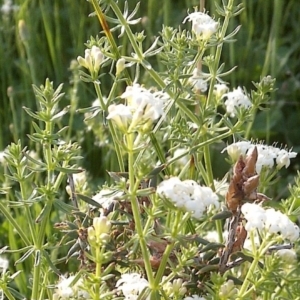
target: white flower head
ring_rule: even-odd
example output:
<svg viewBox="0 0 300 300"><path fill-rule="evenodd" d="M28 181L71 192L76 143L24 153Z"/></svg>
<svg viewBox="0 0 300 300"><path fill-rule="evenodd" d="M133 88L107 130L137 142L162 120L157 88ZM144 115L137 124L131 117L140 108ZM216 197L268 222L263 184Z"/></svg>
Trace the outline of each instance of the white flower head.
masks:
<svg viewBox="0 0 300 300"><path fill-rule="evenodd" d="M120 279L117 281L116 286L118 290L122 291L122 292L125 297L125 299L131 300L137 299L140 294L143 290L149 286L149 285L148 281L144 278L142 278L140 274L136 273L130 273L128 274L122 274ZM151 298L147 297L147 300Z"/></svg>
<svg viewBox="0 0 300 300"><path fill-rule="evenodd" d="M222 96L223 100L224 98L228 98L225 101L226 110L230 117L235 117L235 116L237 112L237 108L242 108L246 109L251 107L252 105L251 101L250 100L246 94L245 96L245 94L241 87L237 87L239 88L235 89L231 92L226 93Z"/></svg>
<svg viewBox="0 0 300 300"><path fill-rule="evenodd" d="M208 14L201 12L194 12L190 14L184 19L183 23L187 22L185 21L187 20L192 22L192 29L198 38L205 40L209 40L212 35L217 31L218 27L218 22L214 21Z"/></svg>
<svg viewBox="0 0 300 300"><path fill-rule="evenodd" d="M189 78L189 81L193 87L193 89L197 91L206 92L208 87L207 80L206 82L203 78L202 72L197 68L196 67L193 71L192 77Z"/></svg>
<svg viewBox="0 0 300 300"><path fill-rule="evenodd" d="M165 180L158 185L157 190L157 194L162 198L166 198L170 200L176 207L191 212L191 214L194 218L199 219L203 216L204 212L213 206L217 209L219 207L218 196L208 187L203 187L199 185L193 180L188 180L182 181L177 177L172 177L172 178Z"/></svg>
<svg viewBox="0 0 300 300"><path fill-rule="evenodd" d="M153 121L157 120L164 112L164 107L165 103L169 98L166 93L160 92L155 92L153 93L137 84L132 85L134 86L127 86L126 90L120 97L127 100L127 106L126 106L131 113L132 119L131 118L130 129L135 131L139 126L144 125L151 125Z"/></svg>
<svg viewBox="0 0 300 300"><path fill-rule="evenodd" d="M79 64L89 70L91 74L97 73L95 74L97 74L104 59L104 56L99 47L98 47L94 45L91 49L86 49L85 52L85 57L78 56L77 59Z"/></svg>

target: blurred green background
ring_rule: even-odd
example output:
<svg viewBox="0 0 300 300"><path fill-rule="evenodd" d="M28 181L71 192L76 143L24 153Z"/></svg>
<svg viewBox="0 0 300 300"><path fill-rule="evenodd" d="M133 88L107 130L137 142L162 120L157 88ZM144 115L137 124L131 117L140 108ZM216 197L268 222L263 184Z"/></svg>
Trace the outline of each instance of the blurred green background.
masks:
<svg viewBox="0 0 300 300"><path fill-rule="evenodd" d="M35 108L36 103L31 84L42 85L47 77L57 85L63 82L66 95L62 104L72 106L71 114L63 119L73 129L68 137L82 145L84 158L83 165L96 178L101 178L109 166L105 165L105 156L91 131L84 131L83 114L75 113L76 109L90 106L96 97L92 85L80 82L77 71L70 62L80 56L84 55L85 43L91 36L101 35L101 28L96 17L87 17L92 11L92 5L85 0L54 0L50 1L36 0L23 0L7 1L2 0L1 5L0 36L1 40L0 55L0 152L10 143L21 139L23 145L27 145L29 141L26 135L31 132L31 121L22 108L24 106ZM230 83L230 87L245 86L249 91L253 86L251 81L259 81L261 74L275 76L277 91L272 96L270 110L259 113L253 128L251 136L255 139L264 140L267 144L287 145L299 153L300 147L299 135L300 113L299 109L300 43L300 30L298 24L300 17L300 2L296 0L277 0L267 1L243 0L244 10L229 26L232 31L238 24L242 24L235 43L225 45L222 60L226 64L225 68L238 67L226 80ZM133 31L144 31L147 36L145 47L150 45L154 36L158 35L163 25L186 28L190 24L181 24L188 11L192 12L194 6L200 5L198 0L147 0L142 2L137 16L142 18L141 22L133 27ZM216 167L216 176L221 177L229 167L224 161L224 154L215 157ZM288 170L283 170L281 174L286 177L294 174L300 163L300 155ZM110 86L110 76L105 76L102 81L103 94L108 93ZM216 16L214 1L206 1L205 5L210 14ZM123 47L123 53L128 53L128 41L123 36L119 42ZM129 11L133 10L138 0L129 0ZM161 67L154 60L153 66ZM124 1L119 1L120 6L124 6ZM216 1L221 5L221 0ZM24 21L20 26L20 20Z"/></svg>

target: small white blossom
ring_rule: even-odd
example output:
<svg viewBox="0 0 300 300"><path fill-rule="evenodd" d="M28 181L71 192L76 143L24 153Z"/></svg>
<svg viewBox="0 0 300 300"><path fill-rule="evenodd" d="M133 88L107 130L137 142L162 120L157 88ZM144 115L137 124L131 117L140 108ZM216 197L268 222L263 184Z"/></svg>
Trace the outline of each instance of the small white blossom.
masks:
<svg viewBox="0 0 300 300"><path fill-rule="evenodd" d="M140 274L136 273L131 273L129 274L122 274L120 279L117 281L116 286L118 290L122 291L123 295L125 296L124 300L134 300L138 299L139 296L142 291L149 286L149 285L148 281L144 278L142 278ZM151 298L147 297L147 300Z"/></svg>
<svg viewBox="0 0 300 300"><path fill-rule="evenodd" d="M166 198L170 200L176 207L189 211L194 218L198 219L202 217L206 210L213 206L217 209L219 207L218 196L208 187L203 187L199 185L193 180L188 180L182 181L177 177L173 177L160 183L157 189L157 194L162 198Z"/></svg>
<svg viewBox="0 0 300 300"><path fill-rule="evenodd" d="M296 152L286 151L285 149L281 149L277 154L276 160L277 166L277 168L280 169L284 166L286 169L290 164L290 160L291 158L295 158L297 155L297 153Z"/></svg>
<svg viewBox="0 0 300 300"><path fill-rule="evenodd" d="M247 221L245 228L247 231L256 230L254 229L263 230L270 234L281 234L282 239L291 241L292 242L296 241L299 237L299 227L295 224L285 215L279 211L272 208L266 209L262 208L260 205L253 203L246 203L242 206L241 210L244 216Z"/></svg>
<svg viewBox="0 0 300 300"><path fill-rule="evenodd" d="M79 64L89 70L91 74L95 73L99 73L98 72L102 63L104 59L104 56L99 47L98 47L94 45L91 49L86 49L85 52L85 57L78 56L77 59Z"/></svg>
<svg viewBox="0 0 300 300"><path fill-rule="evenodd" d="M193 71L193 75L189 78L189 82L190 82L194 89L194 90L203 92L207 91L208 86L207 81L204 80L201 71L197 68L196 67Z"/></svg>
<svg viewBox="0 0 300 300"><path fill-rule="evenodd" d="M218 27L218 22L214 21L208 14L201 12L194 12L190 14L184 19L183 23L187 22L185 21L187 20L192 22L192 29L199 39L207 40L217 31Z"/></svg>
<svg viewBox="0 0 300 300"><path fill-rule="evenodd" d="M222 96L223 100L224 98L228 98L225 101L226 110L230 117L235 117L237 111L236 109L237 107L246 109L252 106L252 104L248 97L244 94L244 92L241 87L237 87L239 88L235 89L231 92L226 93Z"/></svg>
<svg viewBox="0 0 300 300"><path fill-rule="evenodd" d="M276 252L276 255L280 257L283 261L284 262L290 265L295 264L297 260L297 256L295 251L292 249L281 249Z"/></svg>

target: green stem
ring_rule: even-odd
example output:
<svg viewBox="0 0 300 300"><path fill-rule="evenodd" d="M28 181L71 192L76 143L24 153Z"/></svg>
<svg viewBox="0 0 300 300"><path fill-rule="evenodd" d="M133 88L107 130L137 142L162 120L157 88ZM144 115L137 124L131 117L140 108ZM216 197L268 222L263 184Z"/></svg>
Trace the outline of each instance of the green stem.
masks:
<svg viewBox="0 0 300 300"><path fill-rule="evenodd" d="M5 286L3 285L0 286L1 288L3 293L6 297L8 300L14 300L16 299L11 293L7 287L5 284Z"/></svg>
<svg viewBox="0 0 300 300"><path fill-rule="evenodd" d="M175 243L176 239L177 241L178 232L180 228L184 228L183 224L184 224L186 220L189 215L188 213L183 216L181 211L177 211L176 213L176 217L173 223L172 224L172 239L173 241L169 244L167 246L162 257L159 268L155 277L155 287L158 288L159 284L161 281L161 279L164 274L167 263L172 250L173 250Z"/></svg>
<svg viewBox="0 0 300 300"><path fill-rule="evenodd" d="M136 229L139 239L145 267L148 280L151 288L154 286L154 279L151 265L150 261L150 257L145 238L141 217L138 200L136 194L138 186L138 182L134 182L137 180L135 176L134 163L134 154L133 150L134 144L134 133L127 133L126 136L128 152L128 162L129 184L129 193L131 204L135 225Z"/></svg>
<svg viewBox="0 0 300 300"><path fill-rule="evenodd" d="M248 293L248 288L251 282L253 282L253 277L254 273L257 268L259 261L265 254L269 248L274 242L268 242L268 238L264 238L258 250L254 250L254 258L249 268L246 276L241 287L237 296L237 299L245 299L245 298ZM256 246L254 238L254 231L250 231L250 235L252 247L254 249L256 249Z"/></svg>

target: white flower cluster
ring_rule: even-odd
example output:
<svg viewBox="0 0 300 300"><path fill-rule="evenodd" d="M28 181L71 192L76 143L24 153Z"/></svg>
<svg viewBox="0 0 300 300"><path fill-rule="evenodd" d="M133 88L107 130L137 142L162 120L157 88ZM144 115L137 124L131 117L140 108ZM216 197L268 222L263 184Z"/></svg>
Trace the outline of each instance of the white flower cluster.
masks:
<svg viewBox="0 0 300 300"><path fill-rule="evenodd" d="M218 27L218 22L214 21L208 14L201 12L193 12L186 17L183 22L184 23L188 20L192 22L192 29L199 39L207 40L217 31Z"/></svg>
<svg viewBox="0 0 300 300"><path fill-rule="evenodd" d="M241 87L237 87L239 88L235 89L231 92L225 93L222 97L223 99L226 98L225 104L227 113L231 116L229 117L235 117L235 116L237 112L236 108L244 108L246 109L252 106L252 104L248 97L244 94L244 92Z"/></svg>
<svg viewBox="0 0 300 300"><path fill-rule="evenodd" d="M131 273L127 274L122 274L120 279L117 281L116 286L118 290L122 291L123 295L125 296L124 300L137 300L140 294L145 288L149 286L149 285L148 281L144 278L142 278L140 274L136 273ZM145 299L150 299L150 296Z"/></svg>
<svg viewBox="0 0 300 300"><path fill-rule="evenodd" d="M177 177L173 177L165 181L161 182L157 188L157 194L162 198L166 198L170 200L178 208L183 209L192 213L193 218L200 219L204 213L209 207L213 206L217 209L219 207L218 196L208 187L203 187L199 185L193 180L188 180L182 181Z"/></svg>
<svg viewBox="0 0 300 300"><path fill-rule="evenodd" d="M80 289L80 287L83 283L82 279L79 279L73 286L73 282L75 278L75 276L70 276L66 278L62 276L59 283L57 284L55 292L52 299L56 300L79 299L90 299L90 295L85 291Z"/></svg>
<svg viewBox="0 0 300 300"><path fill-rule="evenodd" d="M277 169L281 169L284 166L286 169L290 164L290 159L296 157L297 153L278 148L277 147L260 144L253 144L249 141L240 141L242 142L237 142L227 146L223 151L227 150L227 152L231 158L235 161L239 158L240 154L244 156L247 152L251 152L256 145L258 152L258 156L256 164L256 171L259 175L263 167L272 168L276 161Z"/></svg>
<svg viewBox="0 0 300 300"><path fill-rule="evenodd" d="M260 205L253 203L246 203L242 206L241 210L244 216L247 221L245 228L248 232L254 229L263 230L270 234L280 234L284 240L288 240L292 242L296 241L299 237L299 227L295 224L285 215L280 212L272 208L264 209Z"/></svg>
<svg viewBox="0 0 300 300"><path fill-rule="evenodd" d="M118 127L122 130L126 132L128 129L130 123L130 130L136 131L139 126L144 125L150 125L154 121L158 119L164 112L163 108L164 108L165 103L169 98L166 93L160 92L156 92L152 93L148 90L142 87L138 84L131 86L127 86L126 91L120 97L127 100L127 105L121 104L117 105L113 104L108 107L108 113L107 119L113 120Z"/></svg>
<svg viewBox="0 0 300 300"><path fill-rule="evenodd" d="M194 90L203 92L207 92L206 91L208 87L207 81L204 80L201 71L197 68L195 68L192 75L189 79L190 84L192 85Z"/></svg>

